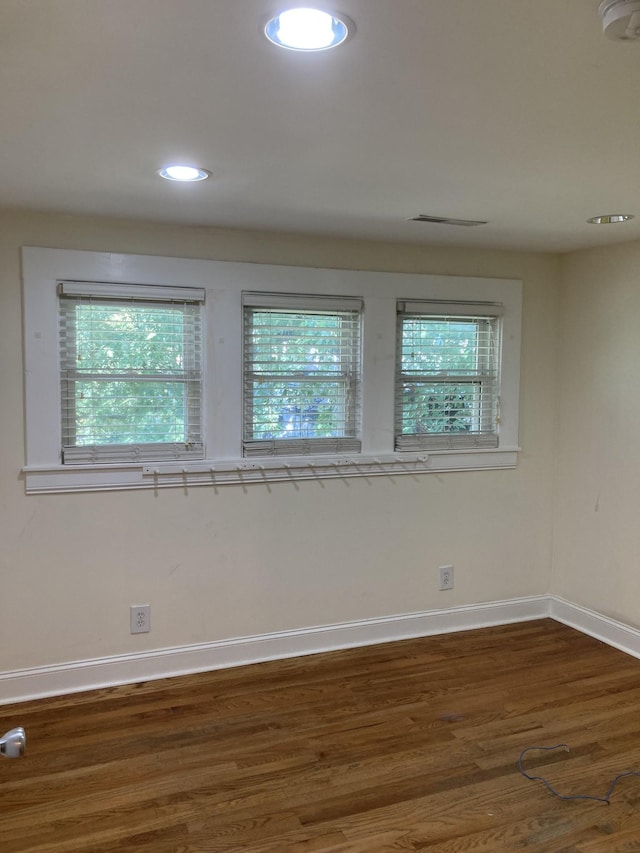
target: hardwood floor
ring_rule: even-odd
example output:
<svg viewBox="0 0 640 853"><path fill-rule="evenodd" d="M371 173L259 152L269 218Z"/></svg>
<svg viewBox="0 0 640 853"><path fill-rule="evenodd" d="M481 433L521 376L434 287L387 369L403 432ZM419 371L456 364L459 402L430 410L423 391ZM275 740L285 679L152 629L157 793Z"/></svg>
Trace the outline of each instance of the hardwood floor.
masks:
<svg viewBox="0 0 640 853"><path fill-rule="evenodd" d="M560 792L604 795L614 775L640 767L640 662L550 620L546 620L332 653L100 691L0 708L0 729L24 724L28 739L25 759L0 761L0 850L4 853L65 853L239 851L246 853L384 853L388 851L431 851L435 853L487 853L524 850L534 853L624 853L640 850L640 777L622 778L609 805L586 801L562 801L518 772L517 759L524 748L568 743L571 752L529 753L525 758L528 771L547 777Z"/></svg>

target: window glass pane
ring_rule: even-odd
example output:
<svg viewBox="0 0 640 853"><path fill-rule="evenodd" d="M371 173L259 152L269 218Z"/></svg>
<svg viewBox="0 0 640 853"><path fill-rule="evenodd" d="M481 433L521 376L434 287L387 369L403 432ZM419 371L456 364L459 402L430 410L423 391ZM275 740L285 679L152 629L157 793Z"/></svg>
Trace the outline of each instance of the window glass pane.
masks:
<svg viewBox="0 0 640 853"><path fill-rule="evenodd" d="M359 334L360 314L355 311L305 311L269 309L245 307L245 345L244 434L245 442L269 440L351 438L356 435L358 419L358 382L360 355Z"/></svg>
<svg viewBox="0 0 640 853"><path fill-rule="evenodd" d="M411 373L421 374L445 372L450 373L468 374L476 370L479 352L478 347L478 323L460 320L452 321L424 318L409 318L403 320L402 335L401 369L404 374Z"/></svg>
<svg viewBox="0 0 640 853"><path fill-rule="evenodd" d="M122 304L102 304L90 303L76 305L75 340L76 369L86 372L111 374L135 372L149 374L181 374L184 367L184 309L169 306Z"/></svg>
<svg viewBox="0 0 640 853"><path fill-rule="evenodd" d="M112 446L182 444L191 446L201 442L200 418L201 394L200 359L201 355L200 310L199 305L127 300L64 298L60 300L61 371L63 447L68 449L92 446Z"/></svg>
<svg viewBox="0 0 640 853"><path fill-rule="evenodd" d="M319 382L314 383L261 381L253 384L253 426L251 439L329 438L348 435L350 431L347 421L349 406L344 383Z"/></svg>
<svg viewBox="0 0 640 853"><path fill-rule="evenodd" d="M300 373L310 375L317 373L339 373L343 371L343 363L345 356L349 359L352 346L350 331L344 328L342 317L330 314L315 314L269 311L252 311L251 350L254 371L272 374L283 373Z"/></svg>
<svg viewBox="0 0 640 853"><path fill-rule="evenodd" d="M478 428L478 423L480 387L476 384L414 383L404 383L402 399L402 414L401 433L408 434L467 432Z"/></svg>
<svg viewBox="0 0 640 853"><path fill-rule="evenodd" d="M429 447L429 436L455 437L457 446L467 440L471 447L479 435L497 442L498 356L496 335L498 320L492 317L471 316L405 315L400 314L396 396L396 445L406 449L408 444L399 437L415 436L415 448ZM431 447L442 447L441 441Z"/></svg>
<svg viewBox="0 0 640 853"><path fill-rule="evenodd" d="M80 381L75 383L75 445L184 442L187 407L186 390L183 383L150 382Z"/></svg>

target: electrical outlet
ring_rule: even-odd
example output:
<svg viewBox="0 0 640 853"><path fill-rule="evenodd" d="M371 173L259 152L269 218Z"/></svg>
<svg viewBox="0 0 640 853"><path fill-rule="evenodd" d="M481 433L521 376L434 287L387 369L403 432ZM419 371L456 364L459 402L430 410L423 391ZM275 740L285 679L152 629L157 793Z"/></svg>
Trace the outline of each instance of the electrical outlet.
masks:
<svg viewBox="0 0 640 853"><path fill-rule="evenodd" d="M132 605L130 608L130 633L133 634L150 632L150 605Z"/></svg>
<svg viewBox="0 0 640 853"><path fill-rule="evenodd" d="M454 569L452 565L439 566L439 591L448 590L453 588L454 574Z"/></svg>

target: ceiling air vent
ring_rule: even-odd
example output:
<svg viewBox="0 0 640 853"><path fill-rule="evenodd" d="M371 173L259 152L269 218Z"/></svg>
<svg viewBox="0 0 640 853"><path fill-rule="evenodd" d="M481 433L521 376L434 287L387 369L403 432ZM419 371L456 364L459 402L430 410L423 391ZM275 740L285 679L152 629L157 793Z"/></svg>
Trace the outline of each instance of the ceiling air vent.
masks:
<svg viewBox="0 0 640 853"><path fill-rule="evenodd" d="M425 214L420 214L412 218L408 221L424 222L427 223L451 225L467 227L487 224L488 221L459 219L445 217L433 216Z"/></svg>

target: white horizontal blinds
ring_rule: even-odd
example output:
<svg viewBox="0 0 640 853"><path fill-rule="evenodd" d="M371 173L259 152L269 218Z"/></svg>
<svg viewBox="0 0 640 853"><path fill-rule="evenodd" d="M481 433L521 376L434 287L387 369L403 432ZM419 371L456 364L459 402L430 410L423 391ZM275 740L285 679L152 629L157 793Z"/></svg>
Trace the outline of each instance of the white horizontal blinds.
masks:
<svg viewBox="0 0 640 853"><path fill-rule="evenodd" d="M243 297L244 328L243 439L244 456L267 456L355 452L360 450L360 405L361 323L362 301L358 299L245 293Z"/></svg>
<svg viewBox="0 0 640 853"><path fill-rule="evenodd" d="M62 435L62 460L67 464L150 461L202 458L204 454L202 432L202 304L205 292L197 289L73 282L60 282L59 287L59 320Z"/></svg>
<svg viewBox="0 0 640 853"><path fill-rule="evenodd" d="M395 450L402 451L494 448L498 446L499 403L500 321L503 306L484 303L399 302L398 308L395 419Z"/></svg>
<svg viewBox="0 0 640 853"><path fill-rule="evenodd" d="M183 303L203 303L205 298L205 290L201 288L175 287L152 285L123 284L94 282L68 281L58 281L58 293L63 296L73 296L85 298L93 297L100 298L133 300L133 299L153 301Z"/></svg>

